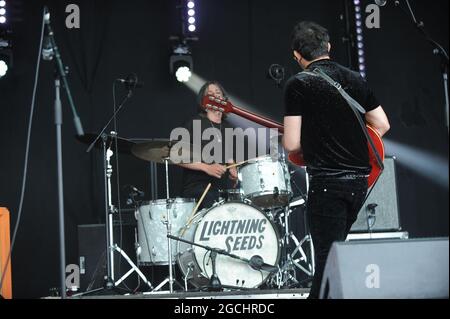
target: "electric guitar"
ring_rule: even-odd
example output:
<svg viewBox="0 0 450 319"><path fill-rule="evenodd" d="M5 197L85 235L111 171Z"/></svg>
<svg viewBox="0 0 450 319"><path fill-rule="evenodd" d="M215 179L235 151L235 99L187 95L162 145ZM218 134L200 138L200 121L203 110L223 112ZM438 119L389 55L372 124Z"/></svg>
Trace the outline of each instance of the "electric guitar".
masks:
<svg viewBox="0 0 450 319"><path fill-rule="evenodd" d="M272 120L268 118L246 110L237 106L233 105L230 101L221 99L213 96L208 95L203 98L202 103L203 108L222 112L223 113L232 113L254 122L268 128L277 129L282 135L284 132L284 126L280 123ZM378 164L376 157L370 146L368 144L369 156L369 160L371 167L371 171L368 178L368 184L370 188L378 178L381 173L382 169ZM371 126L366 125L370 137L382 161L384 161L385 153L383 141L377 132ZM307 166L300 151L296 153L289 153L289 161L298 166Z"/></svg>

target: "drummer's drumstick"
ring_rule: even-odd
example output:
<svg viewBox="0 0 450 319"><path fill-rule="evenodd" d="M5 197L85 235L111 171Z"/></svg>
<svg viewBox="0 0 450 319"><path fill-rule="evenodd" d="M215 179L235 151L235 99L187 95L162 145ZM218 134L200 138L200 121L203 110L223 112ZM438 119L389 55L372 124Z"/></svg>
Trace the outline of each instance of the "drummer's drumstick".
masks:
<svg viewBox="0 0 450 319"><path fill-rule="evenodd" d="M205 189L197 204L194 209L192 213L191 218L195 215L199 207L203 201L211 186L211 183L209 183Z"/></svg>
<svg viewBox="0 0 450 319"><path fill-rule="evenodd" d="M262 158L266 156L264 155L265 156L261 156L256 158L249 159L245 161L238 163L231 164L225 167L227 170L231 168L237 167L245 164L251 161L257 160Z"/></svg>
<svg viewBox="0 0 450 319"><path fill-rule="evenodd" d="M211 183L209 183L205 189L197 204L192 212L191 216L186 224L186 225L181 233L181 237L182 235L183 237L184 233L190 225L193 219L194 218L199 207L203 201L211 186Z"/></svg>

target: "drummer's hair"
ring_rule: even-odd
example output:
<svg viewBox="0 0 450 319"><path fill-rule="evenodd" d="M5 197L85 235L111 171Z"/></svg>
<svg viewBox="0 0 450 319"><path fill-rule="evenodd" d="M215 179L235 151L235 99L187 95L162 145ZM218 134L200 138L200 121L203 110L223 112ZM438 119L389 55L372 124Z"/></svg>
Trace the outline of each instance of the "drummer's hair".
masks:
<svg viewBox="0 0 450 319"><path fill-rule="evenodd" d="M218 81L213 80L211 81L207 81L200 89L197 96L198 113L201 114L206 114L206 110L202 107L202 101L209 86L213 84L214 85L218 86L220 90L221 90L225 100L228 100L228 96L224 88Z"/></svg>

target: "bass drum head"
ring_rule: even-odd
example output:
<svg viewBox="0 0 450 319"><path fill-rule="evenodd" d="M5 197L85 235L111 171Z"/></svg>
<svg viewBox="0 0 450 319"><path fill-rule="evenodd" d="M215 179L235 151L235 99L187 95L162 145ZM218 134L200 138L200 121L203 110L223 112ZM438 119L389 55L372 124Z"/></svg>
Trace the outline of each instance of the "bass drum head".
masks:
<svg viewBox="0 0 450 319"><path fill-rule="evenodd" d="M277 265L279 260L279 237L276 229L264 213L252 206L241 202L228 202L214 207L207 211L199 213L196 217L194 222L181 232L184 238L199 244L224 250L230 253L246 259L256 256L262 257L265 263L271 265ZM252 269L247 263L221 254L217 254L216 261L216 272L223 286L228 286L248 288L255 288L264 283L270 272ZM212 272L212 264L209 251L199 247L185 244L179 246L178 260L181 268L186 277L197 287L207 285Z"/></svg>

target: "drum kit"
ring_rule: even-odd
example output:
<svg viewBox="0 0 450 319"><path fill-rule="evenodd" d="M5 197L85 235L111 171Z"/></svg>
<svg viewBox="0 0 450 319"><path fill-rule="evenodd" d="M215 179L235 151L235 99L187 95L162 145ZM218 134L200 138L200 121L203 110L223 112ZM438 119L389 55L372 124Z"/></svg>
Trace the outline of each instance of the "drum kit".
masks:
<svg viewBox="0 0 450 319"><path fill-rule="evenodd" d="M103 134L95 146L103 149L105 174L105 204L107 208L107 234L108 256L107 260L109 284L115 287L135 271L149 287L149 293L158 293L168 283L169 293L173 293L175 283L182 291L199 290L219 291L226 289L250 289L267 287L274 289L297 287L299 283L295 276L298 269L311 278L314 273L314 250L308 230L300 242L290 229L290 216L294 209L305 205L305 199L301 197L294 199L291 187L291 176L287 162L283 154L276 156L267 155L241 163L235 164L238 172L239 188L220 191L220 197L212 207L198 210L200 203L195 199L170 197L169 184L169 165L174 164L171 160L171 148L175 143L164 139L156 139L139 142L118 138L113 132L108 135ZM135 216L137 221L136 246L137 265L133 263L123 250L115 244L112 230L113 216L117 210L111 202L111 177L113 172L110 160L114 154L113 150L119 152L132 153L135 157L148 162L164 164L165 170L166 198L136 203ZM167 266L169 270L169 277L155 287L141 272L139 266ZM131 266L130 270L116 282L114 278L114 252L119 252ZM181 272L183 284L178 283L174 274L176 265ZM83 142L90 144L96 135L85 135Z"/></svg>

